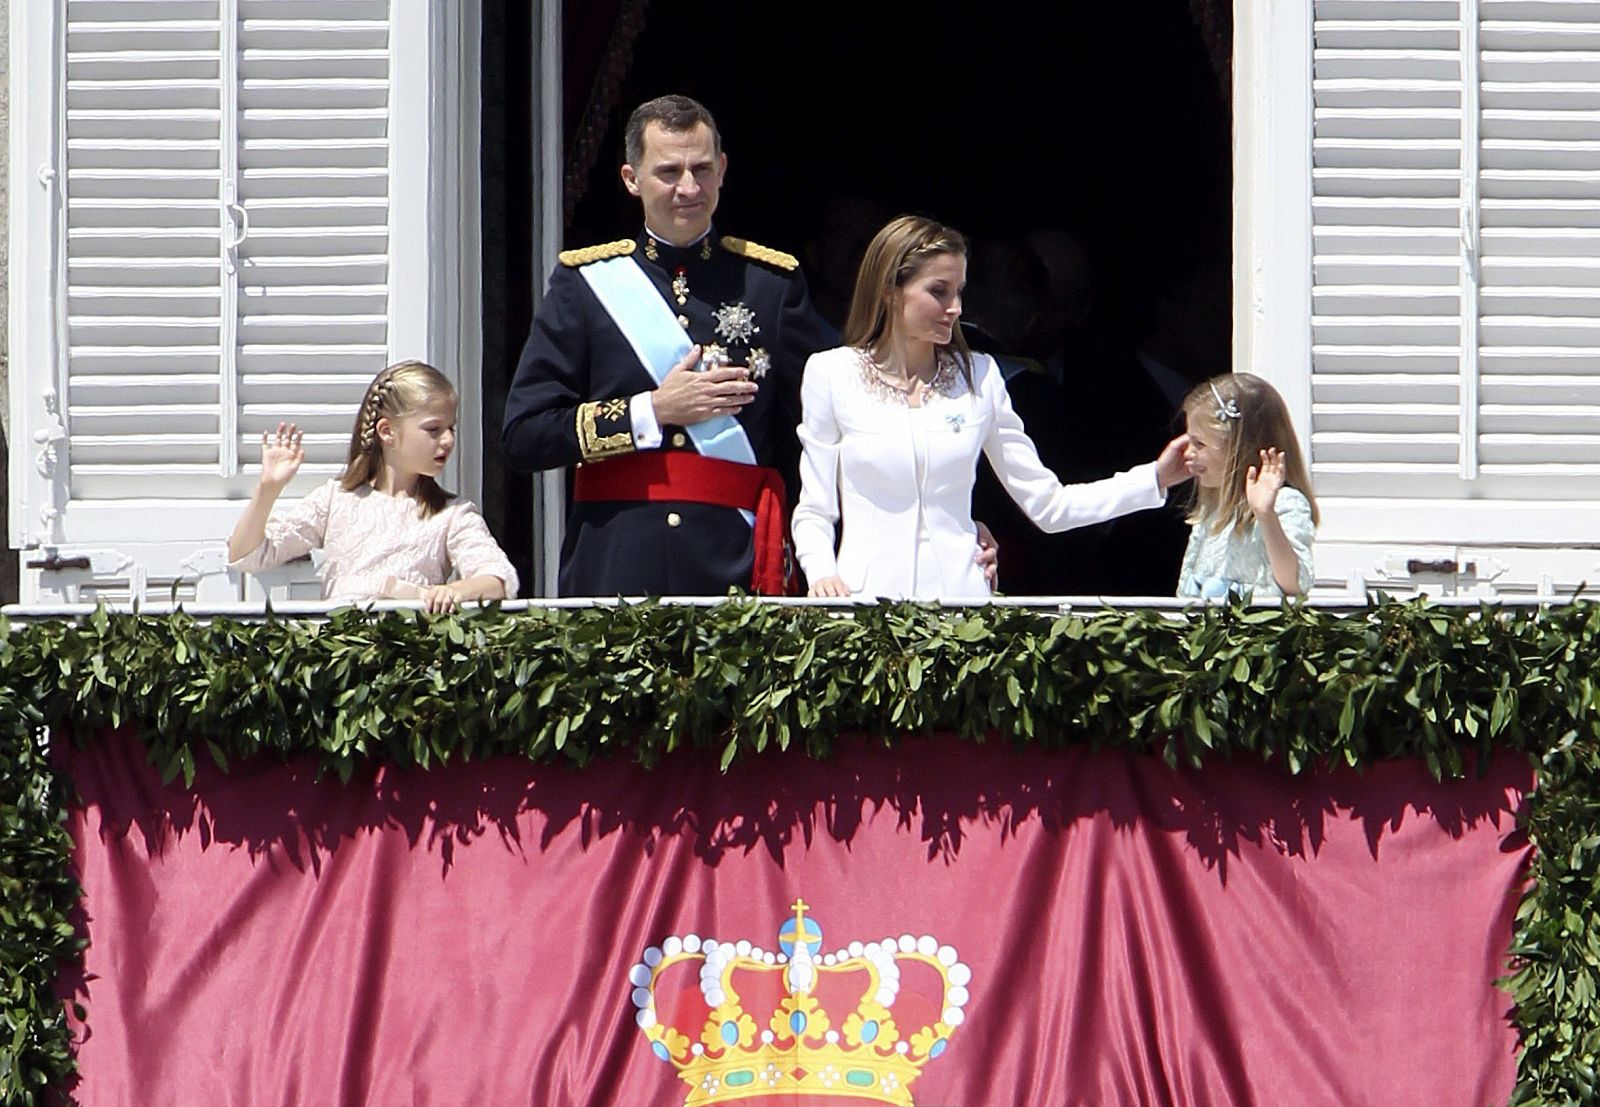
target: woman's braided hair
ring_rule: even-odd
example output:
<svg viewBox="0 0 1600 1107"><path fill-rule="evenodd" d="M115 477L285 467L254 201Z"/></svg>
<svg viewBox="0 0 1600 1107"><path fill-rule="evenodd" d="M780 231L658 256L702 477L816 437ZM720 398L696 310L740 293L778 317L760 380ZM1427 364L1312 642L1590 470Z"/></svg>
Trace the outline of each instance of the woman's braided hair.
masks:
<svg viewBox="0 0 1600 1107"><path fill-rule="evenodd" d="M346 467L340 479L342 489L353 491L374 481L383 465L382 443L378 433L378 423L382 418L396 419L412 413L433 402L443 399L455 402L457 393L450 381L434 367L418 360L407 360L391 365L378 374L369 385L363 398L354 423ZM426 518L443 509L455 496L440 487L433 478L425 475L419 478L415 494L421 516Z"/></svg>

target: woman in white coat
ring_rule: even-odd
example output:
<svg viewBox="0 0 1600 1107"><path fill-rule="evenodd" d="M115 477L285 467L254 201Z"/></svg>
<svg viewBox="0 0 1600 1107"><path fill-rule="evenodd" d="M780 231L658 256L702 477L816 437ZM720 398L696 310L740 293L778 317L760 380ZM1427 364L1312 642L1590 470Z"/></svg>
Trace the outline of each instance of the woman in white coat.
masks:
<svg viewBox="0 0 1600 1107"><path fill-rule="evenodd" d="M1168 444L1156 461L1098 482L1063 486L1044 465L1011 406L1001 371L990 356L970 352L957 326L966 271L966 241L958 232L927 219L905 215L882 228L868 248L859 271L842 346L813 355L805 367L802 389L802 489L792 526L795 548L814 597L859 595L923 599L987 598L991 591L975 558L979 543L970 505L980 448L1008 492L1040 528L1058 532L1164 504L1167 488L1186 479L1183 436Z"/></svg>

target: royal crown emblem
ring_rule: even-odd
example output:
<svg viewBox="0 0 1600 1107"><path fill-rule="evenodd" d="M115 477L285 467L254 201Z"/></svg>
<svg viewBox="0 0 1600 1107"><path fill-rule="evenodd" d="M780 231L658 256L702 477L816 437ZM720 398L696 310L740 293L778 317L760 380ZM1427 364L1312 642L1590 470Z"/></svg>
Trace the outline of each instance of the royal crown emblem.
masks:
<svg viewBox="0 0 1600 1107"><path fill-rule="evenodd" d="M629 974L637 1022L656 1057L674 1067L689 1089L684 1107L753 1101L768 1097L842 1099L912 1107L911 1085L927 1063L941 1057L964 1017L972 974L953 948L929 936L903 935L822 953L822 930L800 899L778 933L777 951L694 935L674 936L648 949Z"/></svg>

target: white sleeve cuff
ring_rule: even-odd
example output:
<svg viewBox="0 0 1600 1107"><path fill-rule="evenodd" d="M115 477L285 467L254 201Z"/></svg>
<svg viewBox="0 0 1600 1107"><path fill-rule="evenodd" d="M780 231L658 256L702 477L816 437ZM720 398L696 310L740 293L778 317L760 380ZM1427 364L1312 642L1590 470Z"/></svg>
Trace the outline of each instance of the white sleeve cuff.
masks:
<svg viewBox="0 0 1600 1107"><path fill-rule="evenodd" d="M1136 487L1142 486L1141 490L1144 497L1141 504L1141 509L1161 507L1166 503L1170 489L1164 489L1160 483L1159 466L1154 462L1139 464L1126 472Z"/></svg>
<svg viewBox="0 0 1600 1107"><path fill-rule="evenodd" d="M663 436L654 411L650 391L636 393L630 400L630 413L631 427L635 448L639 450L657 449L662 445Z"/></svg>

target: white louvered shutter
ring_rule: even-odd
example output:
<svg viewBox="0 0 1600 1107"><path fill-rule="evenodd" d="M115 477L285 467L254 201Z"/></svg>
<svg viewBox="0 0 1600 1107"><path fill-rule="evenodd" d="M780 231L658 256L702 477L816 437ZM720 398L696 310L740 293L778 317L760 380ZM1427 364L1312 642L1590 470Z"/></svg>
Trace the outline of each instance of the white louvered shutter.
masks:
<svg viewBox="0 0 1600 1107"><path fill-rule="evenodd" d="M66 6L65 171L65 428L66 493L70 500L96 500L163 494L168 487L196 495L205 484L217 495L222 474L224 300L219 201L225 172L221 0L170 0L164 3L70 0Z"/></svg>
<svg viewBox="0 0 1600 1107"><path fill-rule="evenodd" d="M1315 9L1313 158L1312 455L1317 490L1324 496L1390 494L1400 479L1418 492L1425 480L1435 492L1456 482L1461 443L1457 412L1461 397L1462 253L1462 90L1458 0L1320 0Z"/></svg>
<svg viewBox="0 0 1600 1107"><path fill-rule="evenodd" d="M1313 34L1311 453L1316 488L1331 508L1323 539L1403 538L1448 544L1593 545L1600 536L1600 200L1600 3L1595 0L1315 0Z"/></svg>
<svg viewBox="0 0 1600 1107"><path fill-rule="evenodd" d="M1480 456L1483 472L1515 496L1600 498L1600 2L1577 0L1480 0L1481 94L1479 401Z"/></svg>
<svg viewBox="0 0 1600 1107"><path fill-rule="evenodd" d="M248 459L258 458L260 434L286 418L304 429L309 457L298 483L302 490L342 469L354 415L367 382L388 363L389 67L387 0L239 0L238 165L239 201L248 223L237 251L237 423L232 437Z"/></svg>
<svg viewBox="0 0 1600 1107"><path fill-rule="evenodd" d="M12 514L13 545L71 550L113 546L155 575L182 576L195 550L225 538L255 481L261 433L282 419L306 430L308 460L286 500L340 471L359 397L369 379L393 357L433 355L427 326L406 323L405 350L396 351L391 319L430 319L428 257L395 258L390 227L430 224L429 114L404 120L407 137L395 139L396 28L426 43L432 25L428 6L388 0L66 0L52 12L30 9L28 38L61 44L47 130L37 110L27 123L50 203L28 190L19 208L54 225L47 249L35 226L19 249L53 275L22 296L26 386L13 389L15 420L39 447ZM424 91L435 78L425 45L405 51ZM424 154L413 166L394 154L406 142Z"/></svg>

